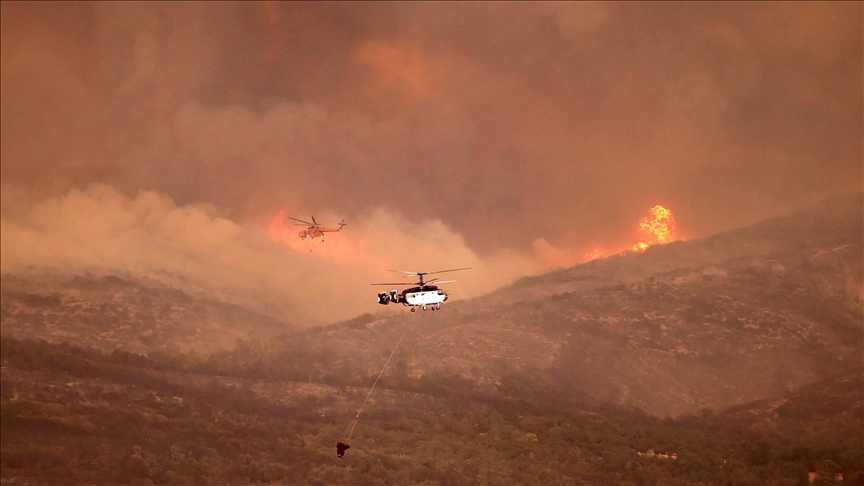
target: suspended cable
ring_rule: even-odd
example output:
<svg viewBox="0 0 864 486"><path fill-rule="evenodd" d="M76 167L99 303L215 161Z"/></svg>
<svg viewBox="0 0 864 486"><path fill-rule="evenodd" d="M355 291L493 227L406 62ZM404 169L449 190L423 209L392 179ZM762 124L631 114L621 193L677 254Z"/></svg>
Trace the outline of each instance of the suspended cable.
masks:
<svg viewBox="0 0 864 486"><path fill-rule="evenodd" d="M393 350L384 365L381 371L374 382L367 395L357 412L353 420L346 429L344 433L342 442L350 445L351 437L359 419L362 411L369 399L376 386L399 346L407 331L406 329L396 344Z"/></svg>

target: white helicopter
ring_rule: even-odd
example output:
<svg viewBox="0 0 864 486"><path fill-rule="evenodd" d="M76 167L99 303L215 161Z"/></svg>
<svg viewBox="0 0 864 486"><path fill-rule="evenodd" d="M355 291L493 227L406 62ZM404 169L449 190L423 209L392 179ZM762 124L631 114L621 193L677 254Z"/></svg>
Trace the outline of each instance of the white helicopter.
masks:
<svg viewBox="0 0 864 486"><path fill-rule="evenodd" d="M415 312L418 306L426 311L428 305L433 310L440 309L441 304L448 299L448 294L436 285L443 283L454 282L454 280L438 281L436 277L428 281L424 281L424 276L434 274L465 270L469 270L472 268L462 268L430 272L412 272L392 270L389 271L417 276L419 277L419 282L414 286L404 290L400 294L394 289L389 294L386 292L379 293L377 300L379 304L386 305L390 303L402 304L411 307L411 312ZM408 285L403 282L401 283L376 283L370 285Z"/></svg>

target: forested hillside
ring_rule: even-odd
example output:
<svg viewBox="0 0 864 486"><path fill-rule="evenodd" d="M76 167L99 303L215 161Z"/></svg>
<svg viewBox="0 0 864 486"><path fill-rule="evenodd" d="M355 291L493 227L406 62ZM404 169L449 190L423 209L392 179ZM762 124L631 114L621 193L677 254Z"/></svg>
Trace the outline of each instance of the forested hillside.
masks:
<svg viewBox="0 0 864 486"><path fill-rule="evenodd" d="M147 357L119 352L108 354L71 346L5 339L2 344L2 479L19 484L232 484L259 483L310 484L675 484L805 484L811 472L820 484L839 484L839 473L845 485L864 482L864 445L861 438L863 374L846 375L797 392L782 401L755 404L725 412L708 409L673 419L658 419L637 409L612 406L578 407L540 395L528 384L483 390L444 376L411 385L392 383L380 390L374 406L362 418L345 459L336 459L334 446L366 390L347 382L316 383L288 382L229 367L216 372L208 363L165 356Z"/></svg>
<svg viewBox="0 0 864 486"><path fill-rule="evenodd" d="M290 331L293 326L238 306L190 294L150 279L128 276L87 274L72 275L42 271L21 275L5 274L0 277L0 319L3 337L43 339L53 342L67 342L109 351L120 349L141 353L159 352L208 354L219 350L232 348L237 338L266 337Z"/></svg>

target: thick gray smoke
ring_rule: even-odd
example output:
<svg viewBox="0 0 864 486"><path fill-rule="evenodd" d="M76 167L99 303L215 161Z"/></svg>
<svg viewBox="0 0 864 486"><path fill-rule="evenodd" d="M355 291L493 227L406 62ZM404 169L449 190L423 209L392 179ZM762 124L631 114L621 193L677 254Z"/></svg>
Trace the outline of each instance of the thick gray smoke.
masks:
<svg viewBox="0 0 864 486"><path fill-rule="evenodd" d="M399 215L382 209L360 217L341 232L324 240L299 240L298 229L276 218L268 228L245 228L215 214L213 207L199 205L177 206L170 198L152 191L141 192L132 200L109 186L94 184L85 191L73 190L65 196L41 202L19 224L0 219L0 243L2 249L1 272L21 272L31 266L73 273L85 270L97 273L117 272L155 279L191 291L256 308L301 325L320 324L380 310L375 296L380 289L368 285L375 282L414 282L386 270L427 271L443 270L459 266L473 269L451 277L458 280L447 287L458 298L474 297L542 268L542 264L502 252L481 258L466 245L463 239L439 220L412 222ZM319 216L335 221L328 212Z"/></svg>

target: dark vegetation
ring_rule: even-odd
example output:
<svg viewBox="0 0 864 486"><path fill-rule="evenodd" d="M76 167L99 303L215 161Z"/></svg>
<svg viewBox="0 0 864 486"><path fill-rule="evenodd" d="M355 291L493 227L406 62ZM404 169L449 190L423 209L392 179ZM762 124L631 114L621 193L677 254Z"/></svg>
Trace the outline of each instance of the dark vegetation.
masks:
<svg viewBox="0 0 864 486"><path fill-rule="evenodd" d="M296 382L273 381L268 372L243 366L244 358L225 355L215 361L163 354L148 356L8 338L2 341L2 452L0 478L18 484L240 484L244 483L345 484L651 484L808 484L810 472L816 484L835 484L842 473L843 485L864 483L863 374L844 375L801 390L786 399L756 403L722 412L709 409L672 419L659 419L637 409L610 405L586 407L538 390L524 377L514 376L491 389L449 376L430 376L423 380L388 379L355 433L353 447L342 461L335 457L334 446L366 390L332 376L289 399L273 390L297 386ZM235 353L249 355L241 346Z"/></svg>

